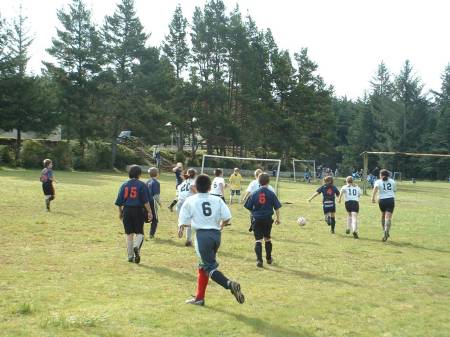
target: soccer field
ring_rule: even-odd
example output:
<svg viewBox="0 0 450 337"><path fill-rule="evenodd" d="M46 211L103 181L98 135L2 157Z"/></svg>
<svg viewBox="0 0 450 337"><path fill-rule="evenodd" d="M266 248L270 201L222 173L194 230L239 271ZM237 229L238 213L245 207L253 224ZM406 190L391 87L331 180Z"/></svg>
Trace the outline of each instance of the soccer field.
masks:
<svg viewBox="0 0 450 337"><path fill-rule="evenodd" d="M369 195L362 198L360 213L360 240L345 235L345 211L343 203L337 209L337 234L331 235L322 215L321 198L306 202L317 186L290 182L281 182L281 200L293 204L283 204L281 211L282 224L273 228L273 249L274 265L256 269L253 236L248 231L248 212L239 205L232 204L232 226L224 229L218 257L221 269L225 275L240 282L246 298L245 304L239 305L232 295L211 281L208 288L205 307L187 305L183 302L195 293L197 261L193 247L184 247L184 241L176 236L176 213L170 213L167 207L174 196L174 175L162 175L161 180L163 205L156 239L143 242L141 265L128 263L122 226L114 203L119 186L126 178L125 174L56 172L56 197L50 214L45 211L38 171L0 169L1 206L0 211L0 336L281 336L285 337L304 336L450 336L450 183L399 183L391 237L388 242L382 244L378 205L370 203ZM295 221L301 215L309 221L305 227L299 227Z"/></svg>

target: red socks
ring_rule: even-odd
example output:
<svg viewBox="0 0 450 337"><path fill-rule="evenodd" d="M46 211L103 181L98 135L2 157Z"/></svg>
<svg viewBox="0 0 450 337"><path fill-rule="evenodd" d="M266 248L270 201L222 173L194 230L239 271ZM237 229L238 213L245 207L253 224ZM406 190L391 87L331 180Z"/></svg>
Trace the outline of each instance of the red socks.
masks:
<svg viewBox="0 0 450 337"><path fill-rule="evenodd" d="M198 269L198 282L197 289L196 300L202 300L204 299L207 286L209 280L209 276L207 272L202 269Z"/></svg>

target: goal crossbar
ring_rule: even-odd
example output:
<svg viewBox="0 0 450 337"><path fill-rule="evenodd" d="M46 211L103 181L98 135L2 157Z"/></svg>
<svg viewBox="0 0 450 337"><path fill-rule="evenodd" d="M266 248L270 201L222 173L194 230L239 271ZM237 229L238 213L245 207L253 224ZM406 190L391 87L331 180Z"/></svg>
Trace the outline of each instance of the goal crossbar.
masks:
<svg viewBox="0 0 450 337"><path fill-rule="evenodd" d="M257 161L274 162L278 163L277 173L276 178L275 186L275 190L278 195L278 184L281 165L281 159L273 159L255 158L235 157L228 156L212 155L203 155L202 160L201 172L202 174L204 170L205 158L216 158L221 159L240 160Z"/></svg>

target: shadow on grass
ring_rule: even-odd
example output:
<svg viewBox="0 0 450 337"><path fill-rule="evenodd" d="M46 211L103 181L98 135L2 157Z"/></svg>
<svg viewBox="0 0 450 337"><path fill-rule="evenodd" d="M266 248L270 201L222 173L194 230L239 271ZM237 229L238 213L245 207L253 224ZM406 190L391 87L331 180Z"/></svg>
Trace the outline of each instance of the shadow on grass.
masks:
<svg viewBox="0 0 450 337"><path fill-rule="evenodd" d="M277 239L276 237L271 237L276 241L290 243L297 245L300 244L312 245L316 246L320 246L320 244L315 242L306 241L298 240L292 240L285 238L281 238ZM230 229L229 231L235 234L241 235L246 237L250 240L253 245L254 243L254 237L253 232L248 232L248 227L245 231L243 230Z"/></svg>
<svg viewBox="0 0 450 337"><path fill-rule="evenodd" d="M360 236L360 240L364 241L377 242L382 243L380 244L404 248L419 249L437 252L442 253L450 254L450 250L435 248L426 247L419 245L407 242L400 242L394 241L390 239L385 243L382 242L381 239L377 240L378 239L365 238L361 238Z"/></svg>
<svg viewBox="0 0 450 337"><path fill-rule="evenodd" d="M185 247L185 241L181 239L176 241L175 241L171 239L167 239L155 238L155 243L158 244L162 244L179 247ZM186 249L189 249L189 247L186 247Z"/></svg>
<svg viewBox="0 0 450 337"><path fill-rule="evenodd" d="M264 336L277 337L313 337L313 334L305 330L300 327L296 327L295 330L272 323L264 321L265 320L255 317L248 316L241 314L227 311L220 308L214 307L205 307L208 309L219 313L224 314L232 318L245 324L253 329L257 333Z"/></svg>
<svg viewBox="0 0 450 337"><path fill-rule="evenodd" d="M336 278L329 276L323 276L307 272L278 265L274 264L276 265L272 265L272 268L266 268L266 270L277 272L284 272L307 279L311 279L320 281L325 282L330 282L336 284L343 284L354 287L360 287L360 285L356 283L349 281Z"/></svg>
<svg viewBox="0 0 450 337"><path fill-rule="evenodd" d="M139 264L139 267L153 271L163 276L165 276L176 279L189 282L196 282L197 278L192 274L176 271L175 270L164 267L158 266L150 266L143 264Z"/></svg>

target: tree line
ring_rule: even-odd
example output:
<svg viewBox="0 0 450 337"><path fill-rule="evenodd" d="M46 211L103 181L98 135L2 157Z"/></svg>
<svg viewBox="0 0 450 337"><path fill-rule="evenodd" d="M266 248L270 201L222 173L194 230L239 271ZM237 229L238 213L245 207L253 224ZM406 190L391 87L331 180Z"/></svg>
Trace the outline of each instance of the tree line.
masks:
<svg viewBox="0 0 450 337"><path fill-rule="evenodd" d="M440 91L424 92L422 83L408 60L394 76L384 63L380 64L364 97L354 100L336 96L332 87L318 74L318 64L309 57L307 47L292 53L278 47L270 29L260 29L250 15L243 16L238 6L228 12L222 0L208 0L202 8L196 7L191 20L186 19L179 4L168 26L168 33L160 46L150 46L142 23L138 18L133 0L122 0L111 15L106 16L101 24L93 22L91 13L83 0L73 0L68 6L57 11L59 24L47 50L50 58L43 60L42 74L32 76L26 71L32 37L22 12L10 21L0 18L0 128L4 130L17 129L16 160L20 159L21 131L46 132L61 124L65 140L76 140L82 157L89 140L104 140L111 144L111 167L115 164L117 147L116 136L123 130L129 130L149 144L169 143L172 134L180 151L187 142L190 146L193 159L201 142L210 154L270 157L282 158L287 166L289 158L314 159L330 167L340 166L345 171L361 166L360 153L366 150L450 153L450 64L443 71ZM387 166L411 175L435 178L448 176L449 160L425 160L381 157L372 159L371 165Z"/></svg>

